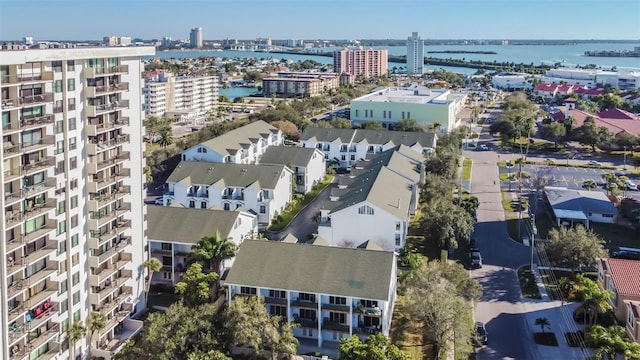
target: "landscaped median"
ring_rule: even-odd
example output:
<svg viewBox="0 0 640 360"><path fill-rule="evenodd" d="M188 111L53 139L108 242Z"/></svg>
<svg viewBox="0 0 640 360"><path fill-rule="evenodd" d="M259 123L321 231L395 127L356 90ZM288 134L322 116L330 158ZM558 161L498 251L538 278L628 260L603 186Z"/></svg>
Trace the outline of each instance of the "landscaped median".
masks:
<svg viewBox="0 0 640 360"><path fill-rule="evenodd" d="M535 276L531 270L531 267L528 265L522 267L518 269L518 276L519 282L522 292L523 297L533 299L542 299L539 291L538 285L535 279Z"/></svg>
<svg viewBox="0 0 640 360"><path fill-rule="evenodd" d="M462 175L462 179L463 181L467 181L471 179L472 167L473 161L469 158L464 158L463 164Z"/></svg>
<svg viewBox="0 0 640 360"><path fill-rule="evenodd" d="M294 198L289 204L289 206L280 214L274 218L267 230L270 231L279 231L285 229L297 215L297 214L309 204L334 180L334 176L330 175L326 175L322 182L315 185L310 192L305 195L302 199L298 199Z"/></svg>

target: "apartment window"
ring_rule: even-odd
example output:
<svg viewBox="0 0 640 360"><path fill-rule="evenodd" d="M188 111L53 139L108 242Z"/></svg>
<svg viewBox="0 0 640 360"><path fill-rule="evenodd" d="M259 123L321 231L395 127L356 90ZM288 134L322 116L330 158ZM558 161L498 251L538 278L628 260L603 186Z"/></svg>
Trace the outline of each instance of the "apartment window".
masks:
<svg viewBox="0 0 640 360"><path fill-rule="evenodd" d="M347 144L341 144L340 151L342 152L346 152L348 148Z"/></svg>
<svg viewBox="0 0 640 360"><path fill-rule="evenodd" d="M374 209L367 205L365 205L358 208L358 212L359 214L374 215Z"/></svg>
<svg viewBox="0 0 640 360"><path fill-rule="evenodd" d="M283 318L287 318L287 310L286 306L273 305L269 305L269 312L271 316L279 316Z"/></svg>
<svg viewBox="0 0 640 360"><path fill-rule="evenodd" d="M70 189L74 189L78 187L78 180L76 179L72 179L70 182ZM76 207L77 205L77 201L76 202ZM75 198L77 199L77 197Z"/></svg>
<svg viewBox="0 0 640 360"><path fill-rule="evenodd" d="M164 250L168 251L172 250L172 244L170 243L161 243L161 249Z"/></svg>
<svg viewBox="0 0 640 360"><path fill-rule="evenodd" d="M62 80L55 80L53 84L53 90L55 93L59 93L63 91L63 84Z"/></svg>
<svg viewBox="0 0 640 360"><path fill-rule="evenodd" d="M66 273L67 269L67 262L65 261L61 261L59 264L59 274L63 274Z"/></svg>
<svg viewBox="0 0 640 360"><path fill-rule="evenodd" d="M69 118L68 121L68 126L70 131L75 130L77 126L76 125L76 118ZM75 107L75 99L69 99L69 101L73 100L74 104L74 109ZM68 109L71 110L73 109Z"/></svg>
<svg viewBox="0 0 640 360"><path fill-rule="evenodd" d="M58 120L60 121L56 121L54 129L54 133L56 134L60 134L64 132L64 125L62 120Z"/></svg>
<svg viewBox="0 0 640 360"><path fill-rule="evenodd" d="M73 286L77 285L80 281L80 276L79 272L77 272L72 275L72 284Z"/></svg>
<svg viewBox="0 0 640 360"><path fill-rule="evenodd" d="M395 245L396 247L400 247L401 245L401 238L400 234L395 234Z"/></svg>
<svg viewBox="0 0 640 360"><path fill-rule="evenodd" d="M76 137L73 137L69 138L69 150L75 150L77 146Z"/></svg>
<svg viewBox="0 0 640 360"><path fill-rule="evenodd" d="M73 266L78 265L79 261L79 254L75 253L77 254L72 255L72 264Z"/></svg>
<svg viewBox="0 0 640 360"><path fill-rule="evenodd" d="M169 272L163 272L163 279L167 280L171 280L172 276L171 278L171 273Z"/></svg>
<svg viewBox="0 0 640 360"><path fill-rule="evenodd" d="M67 71L74 71L75 65L75 64L74 60L67 60Z"/></svg>
<svg viewBox="0 0 640 360"><path fill-rule="evenodd" d="M388 113L389 118L392 118L392 113L390 110Z"/></svg>
<svg viewBox="0 0 640 360"><path fill-rule="evenodd" d="M404 121L405 117L405 113L403 110L402 114L402 118Z"/></svg>
<svg viewBox="0 0 640 360"><path fill-rule="evenodd" d="M365 118L368 117L368 110L365 110Z"/></svg>
<svg viewBox="0 0 640 360"><path fill-rule="evenodd" d="M56 213L56 215L60 215L66 212L66 203L64 199L57 204Z"/></svg>
<svg viewBox="0 0 640 360"><path fill-rule="evenodd" d="M71 236L71 241L72 247L73 247L77 246L79 242L79 238L78 234L75 234Z"/></svg>
<svg viewBox="0 0 640 360"><path fill-rule="evenodd" d="M341 155L341 159L342 161L346 161L346 155Z"/></svg>
<svg viewBox="0 0 640 360"><path fill-rule="evenodd" d="M64 140L60 140L56 142L56 148L54 151L54 155L56 155L64 153Z"/></svg>
<svg viewBox="0 0 640 360"><path fill-rule="evenodd" d="M70 198L70 208L72 209L77 208L78 204L78 197L79 196L75 195Z"/></svg>
<svg viewBox="0 0 640 360"><path fill-rule="evenodd" d="M74 91L75 89L75 79L71 78L67 80L67 90L70 91Z"/></svg>
<svg viewBox="0 0 640 360"><path fill-rule="evenodd" d="M81 313L80 310L78 310L74 312L73 316L74 322L80 321L80 317Z"/></svg>
<svg viewBox="0 0 640 360"><path fill-rule="evenodd" d="M230 204L228 203L224 203L224 210L229 211L230 209Z"/></svg>
<svg viewBox="0 0 640 360"><path fill-rule="evenodd" d="M375 152L375 147L373 145L369 145L368 148L367 152L371 153Z"/></svg>
<svg viewBox="0 0 640 360"><path fill-rule="evenodd" d="M76 291L78 292L73 293L72 299L73 305L76 305L80 300L80 291ZM74 315L75 317L75 314Z"/></svg>
<svg viewBox="0 0 640 360"><path fill-rule="evenodd" d="M373 118L374 117L374 113L373 110L369 110L370 117Z"/></svg>
<svg viewBox="0 0 640 360"><path fill-rule="evenodd" d="M55 72L62 72L62 61L52 61L51 66L52 64L52 70Z"/></svg>
<svg viewBox="0 0 640 360"><path fill-rule="evenodd" d="M55 113L59 113L63 112L64 109L63 108L64 102L61 100L56 100L54 105L53 112Z"/></svg>
<svg viewBox="0 0 640 360"><path fill-rule="evenodd" d="M360 300L360 304L364 307L369 308L377 308L378 306L378 302L373 300Z"/></svg>
<svg viewBox="0 0 640 360"><path fill-rule="evenodd" d="M76 169L77 167L77 158L78 157L74 156L70 158L70 170Z"/></svg>
<svg viewBox="0 0 640 360"><path fill-rule="evenodd" d="M411 113L409 112L407 112L407 119L411 119Z"/></svg>
<svg viewBox="0 0 640 360"><path fill-rule="evenodd" d="M330 296L329 298L329 302L330 304L341 305L346 305L346 297L342 297Z"/></svg>
<svg viewBox="0 0 640 360"><path fill-rule="evenodd" d="M300 309L300 318L303 319L315 321L316 319L316 312L315 310L307 309Z"/></svg>
<svg viewBox="0 0 640 360"><path fill-rule="evenodd" d="M61 220L63 221L58 222L58 225L56 234L59 235L64 234L66 231L66 220Z"/></svg>
<svg viewBox="0 0 640 360"><path fill-rule="evenodd" d="M385 118L386 120L387 112L385 109L383 112L383 118Z"/></svg>
<svg viewBox="0 0 640 360"><path fill-rule="evenodd" d="M257 295L256 288L252 287L246 287L242 286L240 290L240 293L246 295Z"/></svg>
<svg viewBox="0 0 640 360"><path fill-rule="evenodd" d="M315 302L315 294L305 293L301 293L303 292L299 293L299 300L306 301Z"/></svg>
<svg viewBox="0 0 640 360"><path fill-rule="evenodd" d="M330 312L330 321L336 323L341 324L345 324L346 322L346 314L342 313Z"/></svg>
<svg viewBox="0 0 640 360"><path fill-rule="evenodd" d="M59 293L59 295L61 295L65 292L67 291L67 282L68 281L64 280L60 282Z"/></svg>
<svg viewBox="0 0 640 360"><path fill-rule="evenodd" d="M280 299L286 298L286 294L285 291L277 290L269 290L269 297L276 298L282 298Z"/></svg>
<svg viewBox="0 0 640 360"><path fill-rule="evenodd" d="M201 209L206 209L207 207L207 203L206 201L202 201L201 204Z"/></svg>
<svg viewBox="0 0 640 360"><path fill-rule="evenodd" d="M195 202L194 200L190 200L189 205L190 208L195 208ZM229 209L224 209L227 210Z"/></svg>
<svg viewBox="0 0 640 360"><path fill-rule="evenodd" d="M71 219L71 228L74 228L78 226L78 215L72 215L70 221Z"/></svg>
<svg viewBox="0 0 640 360"><path fill-rule="evenodd" d="M68 308L68 303L65 298L65 300L59 302L59 314L63 314L63 313L67 312ZM65 281L64 281L65 283L67 282Z"/></svg>
<svg viewBox="0 0 640 360"><path fill-rule="evenodd" d="M259 210L260 214L265 214L266 212L266 206L264 205L260 205L260 209Z"/></svg>
<svg viewBox="0 0 640 360"><path fill-rule="evenodd" d="M57 255L60 255L66 252L66 241L63 241L59 242L59 248L58 250Z"/></svg>
<svg viewBox="0 0 640 360"><path fill-rule="evenodd" d="M351 160L354 161L356 160L356 155L354 154L353 153L350 157Z"/></svg>

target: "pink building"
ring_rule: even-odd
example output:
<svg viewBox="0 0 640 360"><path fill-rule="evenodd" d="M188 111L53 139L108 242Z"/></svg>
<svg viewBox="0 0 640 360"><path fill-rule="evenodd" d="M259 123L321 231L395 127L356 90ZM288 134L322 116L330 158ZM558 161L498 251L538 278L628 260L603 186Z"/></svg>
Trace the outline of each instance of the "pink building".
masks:
<svg viewBox="0 0 640 360"><path fill-rule="evenodd" d="M388 71L388 50L375 50L371 49L365 50L346 50L334 51L333 62L334 71L338 73L348 73L356 77L365 77L385 76Z"/></svg>

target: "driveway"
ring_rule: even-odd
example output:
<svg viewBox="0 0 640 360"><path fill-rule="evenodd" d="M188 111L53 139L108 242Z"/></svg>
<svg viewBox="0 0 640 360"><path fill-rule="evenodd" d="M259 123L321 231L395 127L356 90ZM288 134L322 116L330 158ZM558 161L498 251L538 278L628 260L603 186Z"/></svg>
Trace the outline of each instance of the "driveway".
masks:
<svg viewBox="0 0 640 360"><path fill-rule="evenodd" d="M271 240L281 240L290 233L301 241L306 241L309 235L313 233L317 233L318 225L313 219L316 214L320 211L324 202L329 200L331 189L337 187L337 180L339 175L335 175L334 182L330 184L310 203L293 219L287 228L279 232L265 232L265 236Z"/></svg>

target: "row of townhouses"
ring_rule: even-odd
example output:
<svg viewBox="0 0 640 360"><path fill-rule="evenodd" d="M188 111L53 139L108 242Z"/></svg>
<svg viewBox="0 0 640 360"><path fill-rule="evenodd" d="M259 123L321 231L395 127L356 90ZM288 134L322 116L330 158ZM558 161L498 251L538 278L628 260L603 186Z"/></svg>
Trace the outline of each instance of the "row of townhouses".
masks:
<svg viewBox="0 0 640 360"><path fill-rule="evenodd" d="M145 275L140 273L140 266L145 261L146 229L142 168L145 162L141 140L144 133L141 76L143 69L141 57L155 54L153 47L79 47L67 49L36 49L4 51L0 52L0 79L3 145L0 178L3 184L0 219L2 230L0 273L0 359L68 359L73 354L86 356L90 341L91 355L109 360L128 338L140 331L143 322L131 318L145 309ZM72 323L85 320L92 311L106 315L107 325L90 338L84 337L74 344L66 342L66 331Z"/></svg>

